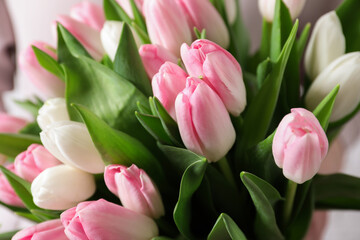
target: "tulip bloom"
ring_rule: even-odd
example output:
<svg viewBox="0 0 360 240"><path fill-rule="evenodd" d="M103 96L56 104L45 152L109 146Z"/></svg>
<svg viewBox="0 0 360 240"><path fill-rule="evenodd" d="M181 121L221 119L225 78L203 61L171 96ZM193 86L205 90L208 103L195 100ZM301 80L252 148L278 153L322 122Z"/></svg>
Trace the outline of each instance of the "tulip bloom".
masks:
<svg viewBox="0 0 360 240"><path fill-rule="evenodd" d="M96 148L86 127L85 124L71 121L63 121L61 122L56 122L46 129L41 132L40 135L41 140L46 149L62 162L69 165L80 169L87 172L95 174L104 172L105 166L99 153Z"/></svg>
<svg viewBox="0 0 360 240"><path fill-rule="evenodd" d="M54 98L52 99L48 99L40 109L39 109L37 118L37 122L40 128L43 130L47 129L49 126L55 122L64 121L69 121L70 119L68 114L67 109L66 103L64 98Z"/></svg>
<svg viewBox="0 0 360 240"><path fill-rule="evenodd" d="M317 173L323 160L326 156L328 149L328 140L325 133L316 117L312 113L305 109L299 108L293 108L291 113L285 116L280 123L274 136L272 148L274 159L277 166L283 169L283 173L285 177L299 184L301 184L310 179Z"/></svg>
<svg viewBox="0 0 360 240"><path fill-rule="evenodd" d="M17 173L21 177L27 181L31 182L44 170L51 167L61 164L61 162L59 161L45 149L42 145L36 144L31 144L27 150L21 153L15 158L14 165Z"/></svg>
<svg viewBox="0 0 360 240"><path fill-rule="evenodd" d="M102 7L95 4L87 1L83 1L83 2L78 3L73 6L72 7L70 11L70 16L74 19L87 25L93 28L98 31L100 31L105 21L104 11L103 11Z"/></svg>
<svg viewBox="0 0 360 240"><path fill-rule="evenodd" d="M309 89L305 98L306 106L310 109L315 109L316 107L321 101L335 86L339 84L340 88L336 98L332 114L331 113L330 121L336 121L341 119L354 111L360 102L360 83L359 79L360 73L360 51L346 54L332 62L329 66L327 66L315 80Z"/></svg>
<svg viewBox="0 0 360 240"><path fill-rule="evenodd" d="M209 162L214 162L219 160L226 155L235 141L235 131L230 119L230 117L223 103L217 94L204 82L199 79L193 78L187 78L186 87L177 97L175 103L177 121L178 123L180 134L185 145L188 149L207 158Z"/></svg>
<svg viewBox="0 0 360 240"><path fill-rule="evenodd" d="M231 24L233 24L235 22L237 15L237 8L236 1L238 0L225 0L224 2L227 18L228 22Z"/></svg>
<svg viewBox="0 0 360 240"><path fill-rule="evenodd" d="M152 79L154 75L158 72L160 68L164 63L168 61L176 64L178 60L178 58L170 52L161 46L160 45L152 44L144 44L146 45L142 45L139 49L139 54L141 58L148 76L151 80Z"/></svg>
<svg viewBox="0 0 360 240"><path fill-rule="evenodd" d="M129 17L133 18L133 13L132 8L130 2L130 0L116 0L118 3L124 10L128 15ZM142 8L144 0L136 0L134 1L137 7L140 11L141 13L142 9Z"/></svg>
<svg viewBox="0 0 360 240"><path fill-rule="evenodd" d="M26 48L24 52L19 56L19 65L21 70L25 72L30 81L37 87L44 96L42 96L46 98L53 97L60 97L64 96L65 87L65 83L60 79L56 76L49 72L40 65L32 48L34 46L45 52L53 58L57 59L56 53L50 49L54 49L47 44L43 42L34 42Z"/></svg>
<svg viewBox="0 0 360 240"><path fill-rule="evenodd" d="M318 19L315 25L306 50L305 55L304 62L305 66L305 70L309 78L313 80L333 61L339 57L345 54L345 37L342 30L342 26L340 21L336 13L333 11L324 15Z"/></svg>
<svg viewBox="0 0 360 240"><path fill-rule="evenodd" d="M33 196L34 203L38 206L42 208L54 210L64 210L76 206L78 203L87 199L93 195L96 189L95 181L93 175L74 168L67 165L59 165L47 169L40 173L33 181L31 187L31 192Z"/></svg>
<svg viewBox="0 0 360 240"><path fill-rule="evenodd" d="M143 214L156 219L164 215L165 212L162 200L158 189L144 170L140 169L135 165L132 165L128 168L121 165L110 165L106 167L104 175L105 182L110 191L119 197L123 206L126 208L138 213Z"/></svg>
<svg viewBox="0 0 360 240"><path fill-rule="evenodd" d="M24 229L16 233L12 238L12 240L23 240L27 239L32 240L68 240L67 236L65 235L64 228L60 219L56 219L52 220L46 221L30 227Z"/></svg>
<svg viewBox="0 0 360 240"><path fill-rule="evenodd" d="M162 65L159 71L153 78L152 83L152 87L155 98L156 96L162 104L172 117L174 119L176 119L175 106L175 100L178 94L185 88L187 75L185 71L177 65L171 62L167 62Z"/></svg>
<svg viewBox="0 0 360 240"><path fill-rule="evenodd" d="M224 103L227 109L232 115L237 116L243 111L246 105L246 92L243 80L241 67L234 57L224 49L209 40L198 40L193 42L190 47L185 44L182 45L181 50L181 56L189 74L191 76L203 79L220 97Z"/></svg>
<svg viewBox="0 0 360 240"><path fill-rule="evenodd" d="M15 117L7 114L5 113L1 113L0 111L0 133L16 133L18 132L27 125L27 121L20 118Z"/></svg>
<svg viewBox="0 0 360 240"><path fill-rule="evenodd" d="M153 44L157 44L162 46L171 52L178 57L180 52L180 47L182 43L190 43L192 39L191 33L192 31L186 22L186 18L179 7L174 0L147 0L144 2L143 9L144 13L147 24L148 31L150 39Z"/></svg>
<svg viewBox="0 0 360 240"><path fill-rule="evenodd" d="M24 205L22 201L17 195L12 187L8 181L5 175L1 172L0 173L0 201L6 204L13 206L24 207ZM11 164L6 167L6 168L16 174L14 164Z"/></svg>
<svg viewBox="0 0 360 240"><path fill-rule="evenodd" d="M259 0L258 3L261 14L268 22L272 22L273 21L275 8L276 0ZM292 19L296 19L299 16L303 9L306 2L306 0L283 0L284 3L287 7L290 13Z"/></svg>
<svg viewBox="0 0 360 240"><path fill-rule="evenodd" d="M75 207L67 210L61 214L61 220L65 228L65 233L70 240L85 239L94 239L101 240L118 239L149 240L158 235L158 229L156 223L150 218L144 215L134 212L119 205L100 199L96 201L82 202Z"/></svg>

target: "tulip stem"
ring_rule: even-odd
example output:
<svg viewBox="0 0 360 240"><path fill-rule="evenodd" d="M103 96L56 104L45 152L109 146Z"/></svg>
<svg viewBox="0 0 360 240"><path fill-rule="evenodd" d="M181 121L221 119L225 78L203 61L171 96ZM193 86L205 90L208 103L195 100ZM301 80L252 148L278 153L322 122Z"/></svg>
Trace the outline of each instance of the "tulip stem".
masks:
<svg viewBox="0 0 360 240"><path fill-rule="evenodd" d="M227 157L224 157L218 161L218 165L219 165L221 171L225 177L229 182L230 183L236 188L237 185L230 167L228 162L226 158Z"/></svg>
<svg viewBox="0 0 360 240"><path fill-rule="evenodd" d="M286 194L285 199L284 207L283 212L283 225L286 226L290 220L292 212L294 202L297 188L297 183L293 182L294 181L289 180L287 186Z"/></svg>

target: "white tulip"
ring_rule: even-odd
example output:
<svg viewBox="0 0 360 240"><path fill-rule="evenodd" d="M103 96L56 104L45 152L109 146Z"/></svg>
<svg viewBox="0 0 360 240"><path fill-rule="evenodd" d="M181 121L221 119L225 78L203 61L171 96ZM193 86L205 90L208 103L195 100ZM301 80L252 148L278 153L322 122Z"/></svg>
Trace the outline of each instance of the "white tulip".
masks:
<svg viewBox="0 0 360 240"><path fill-rule="evenodd" d="M239 1L237 0L225 0L224 3L227 16L227 19L230 24L233 24L236 19L237 15L237 11L240 11L240 9L237 9L236 1Z"/></svg>
<svg viewBox="0 0 360 240"><path fill-rule="evenodd" d="M275 10L276 0L258 0L259 9L261 14L268 22L272 22L274 18L274 14ZM292 19L296 19L299 16L303 9L306 2L306 0L283 0L284 3L288 8Z"/></svg>
<svg viewBox="0 0 360 240"><path fill-rule="evenodd" d="M69 121L70 119L68 114L67 109L66 103L64 98L51 98L53 99L48 99L44 104L39 110L37 118L37 122L41 129L44 130L53 123L55 122L62 121Z"/></svg>
<svg viewBox="0 0 360 240"><path fill-rule="evenodd" d="M345 38L342 29L341 23L338 17L334 11L332 11L320 17L316 23L314 28L305 53L305 70L309 78L313 80L334 60L341 56L345 54Z"/></svg>
<svg viewBox="0 0 360 240"><path fill-rule="evenodd" d="M90 173L96 174L104 172L105 166L99 153L96 148L86 127L85 124L71 121L63 121L61 122L56 122L51 125L40 133L41 140L46 149L57 158L64 163Z"/></svg>
<svg viewBox="0 0 360 240"><path fill-rule="evenodd" d="M33 181L31 187L34 203L38 206L42 208L54 210L62 210L70 208L87 199L93 195L96 189L95 181L93 175L74 168L67 165L59 165L47 169L40 173Z"/></svg>
<svg viewBox="0 0 360 240"><path fill-rule="evenodd" d="M336 121L344 117L354 111L360 101L360 52L353 52L342 56L334 61L327 67L324 70L315 80L308 91L305 100L306 106L312 111L334 87L339 84L340 88L336 98L333 111L329 121Z"/></svg>

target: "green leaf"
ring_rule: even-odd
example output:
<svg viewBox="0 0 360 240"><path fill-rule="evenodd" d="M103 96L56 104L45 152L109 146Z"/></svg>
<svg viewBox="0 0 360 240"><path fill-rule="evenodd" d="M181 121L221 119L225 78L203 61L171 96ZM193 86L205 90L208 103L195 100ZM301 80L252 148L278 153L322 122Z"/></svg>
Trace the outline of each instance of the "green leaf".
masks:
<svg viewBox="0 0 360 240"><path fill-rule="evenodd" d="M297 54L298 57L302 57L304 52L304 50L308 40L311 27L311 24L309 23L307 24L306 24L297 42L296 48Z"/></svg>
<svg viewBox="0 0 360 240"><path fill-rule="evenodd" d="M272 24L273 23L268 22L264 19L263 18L262 29L262 33L261 42L258 54L260 62L261 61L263 61L270 57L271 40Z"/></svg>
<svg viewBox="0 0 360 240"><path fill-rule="evenodd" d="M2 233L0 233L0 240L7 240L12 239L12 237L20 230L16 230L14 231Z"/></svg>
<svg viewBox="0 0 360 240"><path fill-rule="evenodd" d="M19 100L15 100L15 103L32 114L35 118L38 114L38 110L43 106L43 101L42 101L38 98L36 98L36 99L32 101L30 100L21 101Z"/></svg>
<svg viewBox="0 0 360 240"><path fill-rule="evenodd" d="M41 66L51 73L63 80L65 79L64 73L63 70L58 62L53 58L45 52L34 46L32 46L32 48L38 61Z"/></svg>
<svg viewBox="0 0 360 240"><path fill-rule="evenodd" d="M222 213L217 220L212 230L208 236L207 240L218 240L220 239L225 240L229 239L230 240L246 240L246 237L234 221L227 214L223 213Z"/></svg>
<svg viewBox="0 0 360 240"><path fill-rule="evenodd" d="M131 19L119 4L114 0L104 0L103 2L103 6L106 20L123 21L129 24L131 24L132 20Z"/></svg>
<svg viewBox="0 0 360 240"><path fill-rule="evenodd" d="M105 66L106 66L111 69L113 69L114 65L113 67L113 63L109 56L107 55L108 54L104 55L103 59L100 61L102 65L103 64Z"/></svg>
<svg viewBox="0 0 360 240"><path fill-rule="evenodd" d="M14 212L27 212L28 214L28 210L26 208L22 207L18 207L6 204L6 203L0 201L0 205L1 205L5 207Z"/></svg>
<svg viewBox="0 0 360 240"><path fill-rule="evenodd" d="M261 88L263 84L264 81L268 75L271 71L272 66L271 62L269 58L266 59L258 65L257 70L257 75L256 73L257 79L257 83L259 88Z"/></svg>
<svg viewBox="0 0 360 240"><path fill-rule="evenodd" d="M142 14L138 8L134 0L130 0L130 3L134 17L134 23L137 25L145 32L147 31L146 24L144 18Z"/></svg>
<svg viewBox="0 0 360 240"><path fill-rule="evenodd" d="M39 133L42 131L39 126L37 122L32 122L34 123L30 123L23 128L18 132L21 134L27 134L37 136L39 136Z"/></svg>
<svg viewBox="0 0 360 240"><path fill-rule="evenodd" d="M19 154L27 149L30 145L34 143L41 144L40 138L38 136L23 134L18 134L0 133L0 153L1 153L7 156L14 158Z"/></svg>
<svg viewBox="0 0 360 240"><path fill-rule="evenodd" d="M32 221L39 223L43 221L43 220L40 219L31 213L29 212L13 212L17 215Z"/></svg>

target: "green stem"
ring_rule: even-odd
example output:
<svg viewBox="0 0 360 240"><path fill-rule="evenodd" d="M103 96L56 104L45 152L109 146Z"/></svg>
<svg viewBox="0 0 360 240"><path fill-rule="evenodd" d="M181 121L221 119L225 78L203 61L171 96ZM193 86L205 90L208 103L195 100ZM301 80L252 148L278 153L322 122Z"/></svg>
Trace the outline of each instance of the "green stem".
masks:
<svg viewBox="0 0 360 240"><path fill-rule="evenodd" d="M237 185L233 175L230 167L226 158L227 157L224 157L217 162L219 166L221 171L225 177L229 182L230 183L236 188Z"/></svg>
<svg viewBox="0 0 360 240"><path fill-rule="evenodd" d="M289 179L287 186L286 195L283 212L283 223L284 227L287 226L290 220L292 212L294 202L296 193L297 185L298 184L294 182L290 180Z"/></svg>

